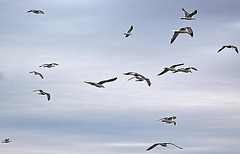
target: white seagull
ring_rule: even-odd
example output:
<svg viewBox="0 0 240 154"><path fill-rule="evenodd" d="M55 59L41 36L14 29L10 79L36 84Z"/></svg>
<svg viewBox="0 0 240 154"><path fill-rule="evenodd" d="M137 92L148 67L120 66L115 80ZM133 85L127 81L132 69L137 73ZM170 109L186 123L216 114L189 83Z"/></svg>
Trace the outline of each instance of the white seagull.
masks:
<svg viewBox="0 0 240 154"><path fill-rule="evenodd" d="M163 71L156 76L159 76L169 71L176 71L178 70L174 68L178 66L184 65L184 63L179 64L173 65L169 67L165 67Z"/></svg>
<svg viewBox="0 0 240 154"><path fill-rule="evenodd" d="M54 67L60 65L56 63L52 63L48 64L43 64L38 67L45 67L49 68Z"/></svg>
<svg viewBox="0 0 240 154"><path fill-rule="evenodd" d="M189 67L185 68L182 68L178 69L172 73L181 72L188 73L192 73L191 69L197 71L199 71L194 67Z"/></svg>
<svg viewBox="0 0 240 154"><path fill-rule="evenodd" d="M192 17L193 15L197 14L197 10L195 10L189 14L183 7L182 9L184 13L184 17L183 17L179 19L192 20L196 20L196 19Z"/></svg>
<svg viewBox="0 0 240 154"><path fill-rule="evenodd" d="M131 33L133 29L133 26L131 26L129 30L127 31L129 32L124 33L125 37L127 37L131 35L133 35L133 33Z"/></svg>
<svg viewBox="0 0 240 154"><path fill-rule="evenodd" d="M238 50L238 48L236 46L232 45L223 45L225 46L221 46L223 47L219 49L217 53L224 49L225 48L231 48L235 49L236 52L239 53Z"/></svg>
<svg viewBox="0 0 240 154"><path fill-rule="evenodd" d="M169 124L174 123L174 125L176 125L176 121L174 121L172 120L178 118L175 116L171 116L173 117L166 117L156 120L159 121L165 122Z"/></svg>
<svg viewBox="0 0 240 154"><path fill-rule="evenodd" d="M185 28L181 28L178 30L174 30L173 29L174 33L171 39L170 44L172 44L177 37L179 33L186 33L190 35L192 38L193 36L193 31L191 27L183 27Z"/></svg>
<svg viewBox="0 0 240 154"><path fill-rule="evenodd" d="M128 81L134 78L136 78L136 82L139 81L144 81L145 80L147 82L148 86L151 86L151 83L149 78L147 78L140 74L136 72L129 72L125 73L122 74L126 75L133 75L133 77L129 79L128 80Z"/></svg>
<svg viewBox="0 0 240 154"><path fill-rule="evenodd" d="M154 144L147 149L146 151L148 151L154 148L159 145L164 146L162 147L167 147L167 144L170 144L180 149L184 149L183 148L176 145L172 143L156 143Z"/></svg>
<svg viewBox="0 0 240 154"><path fill-rule="evenodd" d="M5 139L1 142L4 143L8 143L13 142L9 139L11 138L6 138L8 139Z"/></svg>
<svg viewBox="0 0 240 154"><path fill-rule="evenodd" d="M47 97L48 102L50 99L50 94L46 92L45 92L42 90L34 90L33 92L39 91L39 93L37 94L42 95L46 95Z"/></svg>
<svg viewBox="0 0 240 154"><path fill-rule="evenodd" d="M43 14L45 13L41 10L32 9L26 12L28 13L32 12L36 14Z"/></svg>
<svg viewBox="0 0 240 154"><path fill-rule="evenodd" d="M106 88L102 85L105 84L103 83L110 82L114 81L118 78L117 77L110 79L101 81L97 83L95 82L90 82L84 81L85 83L95 86L99 88Z"/></svg>
<svg viewBox="0 0 240 154"><path fill-rule="evenodd" d="M42 74L38 72L34 71L32 71L28 73L33 73L34 75L38 75L43 79L44 78Z"/></svg>

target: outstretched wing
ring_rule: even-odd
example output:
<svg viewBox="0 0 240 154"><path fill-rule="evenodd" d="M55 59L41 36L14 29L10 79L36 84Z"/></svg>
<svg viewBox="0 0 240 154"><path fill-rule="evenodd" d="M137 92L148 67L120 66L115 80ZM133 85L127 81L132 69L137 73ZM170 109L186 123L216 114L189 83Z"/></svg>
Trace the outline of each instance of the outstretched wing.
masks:
<svg viewBox="0 0 240 154"><path fill-rule="evenodd" d="M174 32L174 33L171 39L170 44L172 44L177 37L179 33L178 32Z"/></svg>
<svg viewBox="0 0 240 154"><path fill-rule="evenodd" d="M169 71L167 70L169 69L164 69L162 72L157 75L158 76L159 76Z"/></svg>
<svg viewBox="0 0 240 154"><path fill-rule="evenodd" d="M165 144L170 144L175 146L180 149L184 149L183 148L176 145L172 143L167 143Z"/></svg>
<svg viewBox="0 0 240 154"><path fill-rule="evenodd" d="M40 73L36 73L43 79L44 78L42 74Z"/></svg>
<svg viewBox="0 0 240 154"><path fill-rule="evenodd" d="M158 143L156 143L154 144L147 149L146 151L148 151L154 148L159 145L161 144Z"/></svg>
<svg viewBox="0 0 240 154"><path fill-rule="evenodd" d="M128 72L126 73L122 73L125 75L134 75L134 72Z"/></svg>
<svg viewBox="0 0 240 154"><path fill-rule="evenodd" d="M186 17L190 14L183 8L182 9L184 13L185 18Z"/></svg>
<svg viewBox="0 0 240 154"><path fill-rule="evenodd" d="M223 46L221 46L223 47L219 49L217 53L221 51L228 46L225 45Z"/></svg>
<svg viewBox="0 0 240 154"><path fill-rule="evenodd" d="M118 78L116 77L111 79L105 80L98 82L98 84L103 84L107 82L111 82L116 80Z"/></svg>
<svg viewBox="0 0 240 154"><path fill-rule="evenodd" d="M184 63L182 63L180 64L173 65L169 68L174 68L178 66L184 65Z"/></svg>
<svg viewBox="0 0 240 154"><path fill-rule="evenodd" d="M86 83L91 85L95 85L95 83L94 82L90 82L84 81Z"/></svg>
<svg viewBox="0 0 240 154"><path fill-rule="evenodd" d="M151 86L151 83L149 78L145 78L146 83L147 81L148 86Z"/></svg>
<svg viewBox="0 0 240 154"><path fill-rule="evenodd" d="M235 46L233 46L233 47L237 53L239 53L238 50L239 49Z"/></svg>
<svg viewBox="0 0 240 154"><path fill-rule="evenodd" d="M50 98L50 94L49 93L44 93L47 95L47 99L49 102Z"/></svg>
<svg viewBox="0 0 240 154"><path fill-rule="evenodd" d="M187 15L186 17L191 17L196 14L197 14L197 10L194 10L194 11Z"/></svg>
<svg viewBox="0 0 240 154"><path fill-rule="evenodd" d="M193 67L189 67L185 69L187 69L189 68L190 69L194 69L192 70L198 71L197 68Z"/></svg>
<svg viewBox="0 0 240 154"><path fill-rule="evenodd" d="M193 36L193 31L191 27L185 27L187 29L189 36L190 34L192 38Z"/></svg>
<svg viewBox="0 0 240 154"><path fill-rule="evenodd" d="M131 33L132 29L133 31L133 26L131 26L127 33Z"/></svg>

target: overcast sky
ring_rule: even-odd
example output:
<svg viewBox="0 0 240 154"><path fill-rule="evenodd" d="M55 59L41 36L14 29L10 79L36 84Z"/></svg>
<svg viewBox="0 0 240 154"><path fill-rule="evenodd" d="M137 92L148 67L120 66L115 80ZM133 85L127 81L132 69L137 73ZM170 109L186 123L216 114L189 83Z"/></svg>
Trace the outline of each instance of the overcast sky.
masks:
<svg viewBox="0 0 240 154"><path fill-rule="evenodd" d="M141 154L145 153L184 154L213 154L240 153L240 94L240 67L239 55L232 49L225 49L219 53L216 52L224 45L235 45L240 48L240 17L240 0L173 0L169 1L157 0L43 0L0 0L0 90L0 139L10 138L13 142L9 144L0 144L0 153L19 154L33 153L38 154L63 154L67 153L76 154ZM199 70L192 73L167 73L161 76L157 76L164 68L178 63L184 63L184 67L195 67ZM139 72L151 80L152 84L149 88L146 82L127 81L130 77L122 74L129 71ZM170 41L174 30L191 25L194 33L193 38L186 34L180 34L171 46ZM172 146L166 148L159 146L146 153L146 148L157 142L171 142L184 148L181 150ZM105 88L99 88L88 85L84 81L98 81L118 77L116 81L104 84ZM192 21L180 20L183 16L182 7L191 12L197 8L198 12L194 17L198 20ZM156 120L160 118L173 115L177 116L177 126L171 125ZM51 94L51 100L47 102L47 98L31 91L36 89L42 89ZM40 9L44 11L44 16L26 12L31 9ZM55 62L60 65L53 68L38 67L43 64ZM133 35L125 39L124 34L132 25L134 26ZM34 70L44 74L44 79L29 73Z"/></svg>

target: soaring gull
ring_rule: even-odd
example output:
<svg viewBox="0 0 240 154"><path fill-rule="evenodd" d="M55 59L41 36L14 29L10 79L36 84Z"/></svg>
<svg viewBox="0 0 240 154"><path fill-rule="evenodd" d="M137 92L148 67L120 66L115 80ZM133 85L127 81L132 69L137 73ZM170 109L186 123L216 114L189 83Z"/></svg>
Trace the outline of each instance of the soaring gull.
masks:
<svg viewBox="0 0 240 154"><path fill-rule="evenodd" d="M43 79L44 78L42 74L38 72L34 71L32 71L28 73L33 73L34 75L38 75Z"/></svg>
<svg viewBox="0 0 240 154"><path fill-rule="evenodd" d="M182 9L184 13L184 17L183 17L179 19L192 20L196 20L196 19L192 17L193 15L197 14L197 10L195 10L189 14L183 7Z"/></svg>
<svg viewBox="0 0 240 154"><path fill-rule="evenodd" d="M45 67L49 68L54 67L60 65L56 63L52 63L48 64L43 64L38 67Z"/></svg>
<svg viewBox="0 0 240 154"><path fill-rule="evenodd" d="M164 146L162 147L167 147L167 144L170 144L180 149L184 149L183 148L176 145L172 143L156 143L154 144L147 149L146 151L148 151L154 148L159 145Z"/></svg>
<svg viewBox="0 0 240 154"><path fill-rule="evenodd" d="M133 29L133 26L131 26L129 30L127 31L129 32L124 33L125 37L128 37L130 35L134 35L131 33Z"/></svg>
<svg viewBox="0 0 240 154"><path fill-rule="evenodd" d="M32 12L36 14L43 14L45 13L41 10L32 9L26 12L28 13Z"/></svg>
<svg viewBox="0 0 240 154"><path fill-rule="evenodd" d="M11 138L6 138L8 139L5 139L1 142L4 143L8 143L13 142L9 139Z"/></svg>
<svg viewBox="0 0 240 154"><path fill-rule="evenodd" d="M217 53L221 51L225 48L231 48L235 49L236 52L239 53L238 50L238 48L236 46L232 45L223 45L225 46L221 46L223 47L219 49Z"/></svg>
<svg viewBox="0 0 240 154"><path fill-rule="evenodd" d="M193 36L193 31L191 27L183 27L185 28L181 28L178 30L174 30L173 29L174 33L171 39L170 44L172 44L177 37L179 33L186 33L190 35L192 38Z"/></svg>
<svg viewBox="0 0 240 154"><path fill-rule="evenodd" d="M174 116L170 117L166 117L156 120L159 121L166 122L168 124L174 123L174 125L176 125L176 121L172 120L177 118L175 117L177 116Z"/></svg>
<svg viewBox="0 0 240 154"><path fill-rule="evenodd" d="M101 81L97 83L95 82L90 82L84 81L85 83L95 86L99 88L106 88L102 85L105 84L103 83L110 82L114 81L118 78L117 77L110 79Z"/></svg>
<svg viewBox="0 0 240 154"><path fill-rule="evenodd" d="M50 94L46 92L45 92L42 90L34 90L33 92L39 91L39 93L37 94L42 95L46 95L47 97L48 102L50 99Z"/></svg>
<svg viewBox="0 0 240 154"><path fill-rule="evenodd" d="M129 79L128 80L128 81L134 78L136 78L136 81L144 81L145 80L147 82L148 86L151 86L151 83L149 78L147 78L140 74L136 72L128 72L126 73L122 73L125 75L133 75L133 77Z"/></svg>
<svg viewBox="0 0 240 154"><path fill-rule="evenodd" d="M184 65L184 63L182 63L180 64L173 65L169 67L165 67L163 71L162 72L158 74L158 76L163 74L169 71L178 71L174 68L178 66Z"/></svg>
<svg viewBox="0 0 240 154"><path fill-rule="evenodd" d="M189 72L192 73L191 69L197 71L199 71L194 67L189 67L185 68L182 68L178 69L172 73L180 72L189 73Z"/></svg>

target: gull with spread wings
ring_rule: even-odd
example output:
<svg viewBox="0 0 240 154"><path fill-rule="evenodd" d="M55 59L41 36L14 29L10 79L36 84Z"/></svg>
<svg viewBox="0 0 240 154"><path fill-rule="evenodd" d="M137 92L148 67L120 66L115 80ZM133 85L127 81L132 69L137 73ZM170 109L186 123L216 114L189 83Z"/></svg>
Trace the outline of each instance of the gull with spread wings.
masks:
<svg viewBox="0 0 240 154"><path fill-rule="evenodd" d="M124 33L125 37L127 37L131 35L133 35L133 33L131 33L133 29L133 26L131 26L129 30L127 31L129 32Z"/></svg>
<svg viewBox="0 0 240 154"><path fill-rule="evenodd" d="M50 94L46 92L45 92L42 90L34 90L33 92L39 91L39 93L37 94L42 95L46 95L47 97L48 102L50 99Z"/></svg>
<svg viewBox="0 0 240 154"><path fill-rule="evenodd" d="M192 73L191 69L197 71L199 71L194 67L189 67L185 68L182 68L178 69L172 73L181 72L188 73Z"/></svg>
<svg viewBox="0 0 240 154"><path fill-rule="evenodd" d="M122 74L126 75L132 75L134 76L129 79L128 80L128 81L134 78L136 78L136 81L144 81L145 80L147 82L148 86L151 86L151 83L149 78L147 78L140 74L136 72L129 72L125 73Z"/></svg>
<svg viewBox="0 0 240 154"><path fill-rule="evenodd" d="M223 45L225 46L221 46L223 47L219 49L217 53L221 51L225 48L231 48L235 49L236 52L239 53L238 50L238 48L236 46L232 45Z"/></svg>
<svg viewBox="0 0 240 154"><path fill-rule="evenodd" d="M43 79L44 78L42 74L36 71L33 71L29 72L30 74L33 73L34 75L38 75Z"/></svg>
<svg viewBox="0 0 240 154"><path fill-rule="evenodd" d="M174 33L171 39L170 44L172 44L179 34L180 33L186 33L190 35L192 38L193 36L193 31L191 27L183 27L185 28L181 28L178 30L173 30Z"/></svg>
<svg viewBox="0 0 240 154"><path fill-rule="evenodd" d="M85 83L95 86L99 88L106 88L102 85L105 83L114 81L118 78L117 77L110 79L101 81L96 83L97 82L90 82L84 81Z"/></svg>
<svg viewBox="0 0 240 154"><path fill-rule="evenodd" d="M41 10L32 9L26 12L28 13L32 12L36 14L43 14L45 13Z"/></svg>
<svg viewBox="0 0 240 154"><path fill-rule="evenodd" d="M11 138L6 138L8 139L5 139L1 142L4 143L8 143L13 142L9 139Z"/></svg>
<svg viewBox="0 0 240 154"><path fill-rule="evenodd" d="M184 65L184 63L179 64L173 65L169 67L165 67L163 71L156 76L159 76L169 71L176 71L178 70L174 68L178 66Z"/></svg>
<svg viewBox="0 0 240 154"><path fill-rule="evenodd" d="M51 63L47 64L43 64L38 67L45 67L49 68L54 67L60 65L56 63Z"/></svg>
<svg viewBox="0 0 240 154"><path fill-rule="evenodd" d="M154 148L159 145L164 146L162 147L167 147L167 144L173 145L174 146L180 149L184 149L183 148L176 145L172 143L154 143L156 144L154 144L147 149L146 151L148 151Z"/></svg>
<svg viewBox="0 0 240 154"><path fill-rule="evenodd" d="M171 116L173 117L166 117L156 120L159 121L165 122L169 124L174 123L174 125L176 125L176 121L172 120L178 118L175 116Z"/></svg>
<svg viewBox="0 0 240 154"><path fill-rule="evenodd" d="M181 19L190 20L197 20L191 16L193 16L193 15L197 14L197 10L192 11L194 12L188 13L183 7L182 9L184 13L184 17L179 18Z"/></svg>

